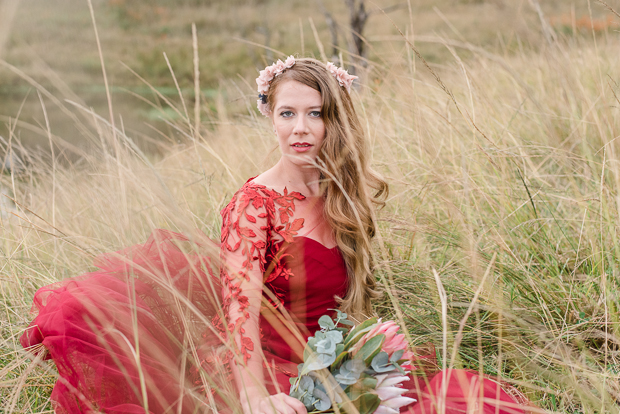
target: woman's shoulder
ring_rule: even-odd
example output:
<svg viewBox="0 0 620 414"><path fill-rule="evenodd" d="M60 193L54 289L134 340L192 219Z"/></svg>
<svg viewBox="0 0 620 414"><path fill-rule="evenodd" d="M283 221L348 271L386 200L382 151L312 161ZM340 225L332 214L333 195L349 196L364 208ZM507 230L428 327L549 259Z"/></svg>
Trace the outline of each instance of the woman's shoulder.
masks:
<svg viewBox="0 0 620 414"><path fill-rule="evenodd" d="M295 201L306 199L300 192L291 192L285 187L281 190L271 187L265 184L262 176L257 176L248 179L242 187L236 191L228 205L222 210L221 214L224 215L228 213L240 213L250 208L257 210L265 209L270 210L271 214L275 213L276 206L287 208L292 207Z"/></svg>
<svg viewBox="0 0 620 414"><path fill-rule="evenodd" d="M264 193L273 198L274 198L288 192L286 185L282 180L282 174L278 174L275 167L273 167L256 176L249 179L244 186L248 185L251 187L260 189Z"/></svg>

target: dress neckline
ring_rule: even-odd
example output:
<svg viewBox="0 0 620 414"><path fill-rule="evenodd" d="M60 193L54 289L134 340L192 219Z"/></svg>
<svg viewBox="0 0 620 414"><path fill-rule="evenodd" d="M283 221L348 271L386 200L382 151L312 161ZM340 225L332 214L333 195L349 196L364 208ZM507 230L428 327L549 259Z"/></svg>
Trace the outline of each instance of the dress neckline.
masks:
<svg viewBox="0 0 620 414"><path fill-rule="evenodd" d="M275 193L281 197L285 196L279 191L261 184L252 181L258 176L254 176L246 181L245 185L248 186L256 187L260 189L264 189ZM324 250L332 251L338 248L337 244L331 248L327 246L315 239L307 236L295 236L294 239L302 239L309 240L321 246ZM301 196L303 200L315 198L321 196L309 197L306 196L300 192L296 192ZM283 190L285 194L289 194L286 185Z"/></svg>
<svg viewBox="0 0 620 414"><path fill-rule="evenodd" d="M259 176L254 176L247 180L245 184L251 186L256 187L270 191L276 193L278 196L283 197L287 194L297 193L301 196L303 200L308 199L316 199L322 196L307 196L302 193L298 191L288 192L286 185L283 190L285 194L271 187L261 184L257 183L252 180Z"/></svg>
<svg viewBox="0 0 620 414"><path fill-rule="evenodd" d="M313 238L305 236L294 236L293 239L301 239L308 240L320 246L324 249L329 251L333 251L337 249L338 247L338 245L336 245L330 248L331 247L328 247L317 240Z"/></svg>

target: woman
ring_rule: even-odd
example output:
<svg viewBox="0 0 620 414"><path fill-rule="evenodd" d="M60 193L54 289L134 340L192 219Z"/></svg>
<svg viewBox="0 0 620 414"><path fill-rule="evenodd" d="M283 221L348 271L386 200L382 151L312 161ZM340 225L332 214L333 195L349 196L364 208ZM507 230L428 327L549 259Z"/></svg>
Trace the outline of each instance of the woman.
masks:
<svg viewBox="0 0 620 414"><path fill-rule="evenodd" d="M342 69L310 59L296 59L292 56L265 69L258 78L260 111L270 118L283 156L274 167L245 183L222 212L220 287L210 271L212 261L200 252L188 252L180 247L187 238L170 232L156 231L148 242L98 259L100 271L39 290L34 300L39 314L21 340L24 347L43 343L58 366L60 377L52 396L58 412L194 412L237 400L246 414L305 414L304 404L288 395L290 378L297 375L297 364L301 362L306 339L319 329L318 318L338 307L359 321L372 314L372 300L379 297L372 272L370 241L375 232L374 209L387 194L387 184L369 168L363 130L348 92L354 78ZM407 409L412 412L463 412L475 406L489 413L523 412L497 384L462 370L433 376L429 381L413 380L406 384L417 401ZM236 386L232 398L222 391L230 371Z"/></svg>
<svg viewBox="0 0 620 414"><path fill-rule="evenodd" d="M236 292L236 301L230 301L230 290L224 298L230 320L243 329L237 341L248 368L233 370L244 410L249 413L251 407L267 414L272 406L279 412L306 412L303 404L287 395L290 376L296 376L306 338L319 329L318 318L339 306L346 312L359 318L372 314L371 301L377 294L371 268L369 240L374 235L373 207L387 191L387 186L368 166L363 132L347 90L354 78L341 69L325 65L315 60L289 58L265 69L257 80L260 94L259 109L271 119L282 157L275 166L246 183L223 212L222 255L224 282ZM262 363L256 344L260 343L259 326L263 332L262 346L267 361L275 360L277 385L264 378ZM295 341L294 329L272 322L281 307L291 314L293 327L303 333L303 339ZM263 318L259 319L263 285L274 295L270 305L263 308ZM279 384L281 393L264 398L261 389L264 382L272 393Z"/></svg>

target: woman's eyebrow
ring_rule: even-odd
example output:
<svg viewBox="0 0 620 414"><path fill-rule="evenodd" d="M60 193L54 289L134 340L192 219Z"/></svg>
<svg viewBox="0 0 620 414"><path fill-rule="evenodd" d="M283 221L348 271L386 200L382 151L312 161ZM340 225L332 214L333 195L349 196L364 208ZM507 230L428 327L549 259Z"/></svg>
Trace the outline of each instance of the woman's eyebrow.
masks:
<svg viewBox="0 0 620 414"><path fill-rule="evenodd" d="M286 105L283 105L276 108L280 109L279 110L283 109L292 110L290 109L295 109L294 107ZM321 107L321 105L316 105L308 108L309 109L316 109L316 108L320 109Z"/></svg>

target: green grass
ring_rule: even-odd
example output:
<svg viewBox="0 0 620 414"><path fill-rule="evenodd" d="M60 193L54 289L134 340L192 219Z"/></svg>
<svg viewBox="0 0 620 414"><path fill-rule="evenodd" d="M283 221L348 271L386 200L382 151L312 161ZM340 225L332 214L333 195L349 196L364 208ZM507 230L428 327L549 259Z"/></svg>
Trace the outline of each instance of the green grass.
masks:
<svg viewBox="0 0 620 414"><path fill-rule="evenodd" d="M620 148L617 139L620 134L620 77L619 38L611 31L593 43L589 33L563 39L548 47L539 35L536 47L506 48L488 43L481 49L460 40L416 39L416 45L433 48L442 59L430 72L403 41L393 39L382 55L374 58L368 82L355 92L355 101L372 145L374 166L388 179L392 191L386 207L380 213L380 236L376 241L377 276L393 293L414 344L434 343L441 357L444 345L449 359L439 362L504 377L542 409L568 413L618 412L620 358L619 269ZM27 170L0 177L0 186L8 188L18 202L16 214L0 221L0 283L2 300L1 399L7 410L16 398L16 412L38 413L51 410L47 397L55 377L47 362L26 373L31 362L15 341L28 322L32 294L39 287L92 269L92 256L143 241L154 227L188 232L197 227L216 240L219 233L219 211L247 178L267 168L276 156L269 122L259 117L253 106L254 87L235 80L224 82L218 95L200 106L202 123L199 131L191 131L194 119L177 106L176 117L158 155L142 155L123 134L117 134L118 153L111 132L104 122L71 107L85 127L85 152L79 162L53 162L49 155L26 149ZM387 294L376 308L384 316L397 317ZM463 339L451 358L460 327ZM185 97L192 115L193 98ZM11 136L14 146L20 137Z"/></svg>

